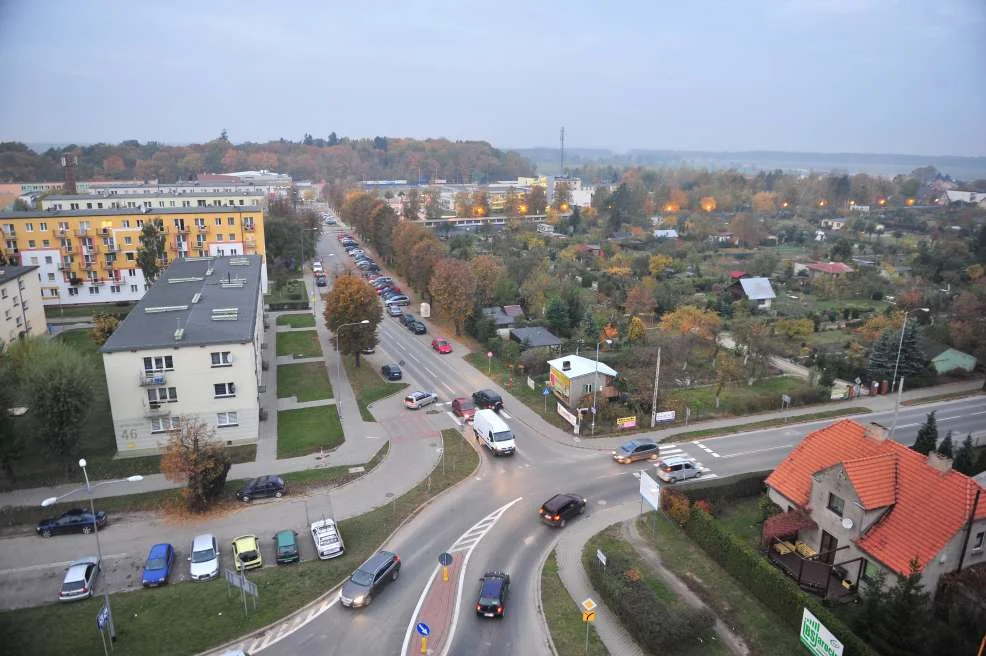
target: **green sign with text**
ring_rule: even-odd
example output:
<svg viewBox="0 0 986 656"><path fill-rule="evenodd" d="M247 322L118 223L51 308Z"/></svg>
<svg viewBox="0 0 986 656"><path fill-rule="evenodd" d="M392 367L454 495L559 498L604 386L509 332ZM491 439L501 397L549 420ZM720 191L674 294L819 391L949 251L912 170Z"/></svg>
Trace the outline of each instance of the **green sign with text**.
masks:
<svg viewBox="0 0 986 656"><path fill-rule="evenodd" d="M800 636L801 643L815 656L843 656L843 644L831 634L809 610L805 608L803 614Z"/></svg>

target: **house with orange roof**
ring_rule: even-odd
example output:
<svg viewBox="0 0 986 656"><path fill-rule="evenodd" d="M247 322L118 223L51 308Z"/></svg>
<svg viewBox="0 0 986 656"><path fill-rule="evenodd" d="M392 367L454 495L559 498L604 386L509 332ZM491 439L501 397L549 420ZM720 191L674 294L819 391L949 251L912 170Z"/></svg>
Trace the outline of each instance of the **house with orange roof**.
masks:
<svg viewBox="0 0 986 656"><path fill-rule="evenodd" d="M843 420L808 435L766 479L769 497L785 511L765 521L761 535L772 561L798 580L802 587L832 598L855 592L861 580L883 569L892 583L893 575L908 575L913 564L921 571L923 583L933 595L941 575L986 562L986 490L975 480L951 468L951 460L933 452L927 457L889 438L883 426Z"/></svg>

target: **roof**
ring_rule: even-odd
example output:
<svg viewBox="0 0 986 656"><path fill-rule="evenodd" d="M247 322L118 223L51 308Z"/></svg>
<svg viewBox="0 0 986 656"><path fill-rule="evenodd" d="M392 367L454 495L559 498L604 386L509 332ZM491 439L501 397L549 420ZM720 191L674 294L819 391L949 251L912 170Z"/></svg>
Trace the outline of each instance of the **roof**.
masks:
<svg viewBox="0 0 986 656"><path fill-rule="evenodd" d="M741 278L738 282L742 287L746 297L751 300L764 300L777 298L768 279L764 277L757 277L755 278Z"/></svg>
<svg viewBox="0 0 986 656"><path fill-rule="evenodd" d="M922 337L921 342L921 347L928 359L933 359L951 348L948 346L927 337Z"/></svg>
<svg viewBox="0 0 986 656"><path fill-rule="evenodd" d="M154 208L141 207L125 208L110 208L86 210L36 210L0 212L0 220L7 219L49 219L65 217L130 216L142 215L159 216L165 216L177 214L226 214L249 211L261 211L260 205L252 205ZM75 198L98 198L78 196Z"/></svg>
<svg viewBox="0 0 986 656"><path fill-rule="evenodd" d="M191 186L182 187L180 191L169 191L170 187L133 187L142 190L140 194L91 193L87 194L59 194L46 196L45 201L91 202L98 201L127 201L140 202L140 200L159 197L176 198L182 196L205 197L227 197L232 195L251 196L264 196L263 190L247 185L241 185L241 188L229 191L204 191Z"/></svg>
<svg viewBox="0 0 986 656"><path fill-rule="evenodd" d="M614 377L618 375L616 371L601 361L594 360L576 355L567 355L556 359L548 360L547 363L550 367L562 373L569 378L575 378L588 374L592 374L597 371L598 365L598 373L609 376ZM566 371L563 367L564 362L570 362L570 369Z"/></svg>
<svg viewBox="0 0 986 656"><path fill-rule="evenodd" d="M830 274L852 273L854 270L846 264L839 262L830 262L826 263L809 263L805 265L806 268L812 270Z"/></svg>
<svg viewBox="0 0 986 656"><path fill-rule="evenodd" d="M560 346L561 340L543 327L535 326L536 327L514 328L510 329L510 336L517 341L529 347Z"/></svg>
<svg viewBox="0 0 986 656"><path fill-rule="evenodd" d="M521 318L525 317L525 313L520 305L504 305L502 308L505 314L510 317L517 318Z"/></svg>
<svg viewBox="0 0 986 656"><path fill-rule="evenodd" d="M659 239L677 239L680 237L675 229L657 229L653 231L654 238Z"/></svg>
<svg viewBox="0 0 986 656"><path fill-rule="evenodd" d="M260 292L262 257L255 255L246 256L191 258L177 260L168 267L160 278L147 292L101 348L102 354L120 351L253 342L255 333ZM177 328L183 329L180 339L176 339Z"/></svg>
<svg viewBox="0 0 986 656"><path fill-rule="evenodd" d="M20 277L30 272L39 268L38 266L26 266L2 265L0 268L0 284L2 284Z"/></svg>
<svg viewBox="0 0 986 656"><path fill-rule="evenodd" d="M729 272L729 277L735 280L743 278L749 275L744 271L737 270Z"/></svg>
<svg viewBox="0 0 986 656"><path fill-rule="evenodd" d="M493 307L482 308L483 315L493 320L495 325L498 327L502 327L512 325L514 322L514 318L506 314L499 306Z"/></svg>
<svg viewBox="0 0 986 656"><path fill-rule="evenodd" d="M882 517L855 541L858 547L894 571L904 574L910 572L910 561L915 558L922 568L963 528L972 509L978 485L973 479L954 470L943 472L929 464L927 457L883 436L885 432L878 426L865 427L851 420L843 420L808 435L766 479L766 484L802 508L808 508L813 474L836 465L844 468L865 509L888 508ZM975 515L977 519L986 519L986 503L980 503Z"/></svg>

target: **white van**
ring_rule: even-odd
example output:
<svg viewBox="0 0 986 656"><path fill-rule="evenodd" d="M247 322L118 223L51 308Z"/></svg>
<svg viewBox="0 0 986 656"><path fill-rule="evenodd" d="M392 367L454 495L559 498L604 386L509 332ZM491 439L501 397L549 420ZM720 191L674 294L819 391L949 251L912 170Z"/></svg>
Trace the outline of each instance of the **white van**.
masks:
<svg viewBox="0 0 986 656"><path fill-rule="evenodd" d="M475 412L472 426L477 439L482 441L489 450L495 455L511 455L515 453L516 445L512 432L505 422L492 409L482 409Z"/></svg>

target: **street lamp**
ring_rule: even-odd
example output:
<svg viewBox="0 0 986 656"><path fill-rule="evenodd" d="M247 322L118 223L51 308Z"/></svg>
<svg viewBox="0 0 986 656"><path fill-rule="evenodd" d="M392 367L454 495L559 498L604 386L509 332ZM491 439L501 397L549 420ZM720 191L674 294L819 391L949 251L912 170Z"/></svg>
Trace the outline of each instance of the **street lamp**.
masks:
<svg viewBox="0 0 986 656"><path fill-rule="evenodd" d="M341 379L341 363L342 355L340 346L341 332L343 328L350 326L366 325L370 323L370 321L366 319L358 322L344 323L337 327L336 332L336 348L338 357L337 360L337 380Z"/></svg>
<svg viewBox="0 0 986 656"><path fill-rule="evenodd" d="M902 351L902 347L906 330L907 321L910 310L906 310L904 314L901 331L901 336L899 342L898 352L896 358L893 378L891 388L891 393L894 393L894 389L897 383L897 375ZM903 384L903 377L902 377L896 393L893 419L889 435L892 436L897 424L897 416ZM931 308L921 307L915 309L931 314Z"/></svg>
<svg viewBox="0 0 986 656"><path fill-rule="evenodd" d="M607 339L596 343L596 349L595 366L593 390L593 401L591 410L592 414L591 435L594 436L595 425L597 410L597 394L599 386L598 381L599 350L601 343L611 344L613 340Z"/></svg>
<svg viewBox="0 0 986 656"><path fill-rule="evenodd" d="M89 501L90 509L93 520L93 532L96 540L97 554L100 570L102 567L102 557L95 511L92 493L93 489L111 484L130 482L138 482L143 480L143 476L139 475L130 476L124 479L107 480L92 485L89 480L86 467L88 462L82 457L78 463L84 474L85 486L77 488L60 496L46 498L41 503L41 507L49 507L57 502L82 490L86 491ZM104 579L103 587L104 602L107 612L111 641L116 641L116 634L107 586Z"/></svg>
<svg viewBox="0 0 986 656"><path fill-rule="evenodd" d="M302 226L299 232L301 253L300 251L300 260L299 267L303 276L304 273L304 235L306 231L316 232L321 229L316 227L312 228L306 228ZM313 248L316 252L317 255L317 248Z"/></svg>

